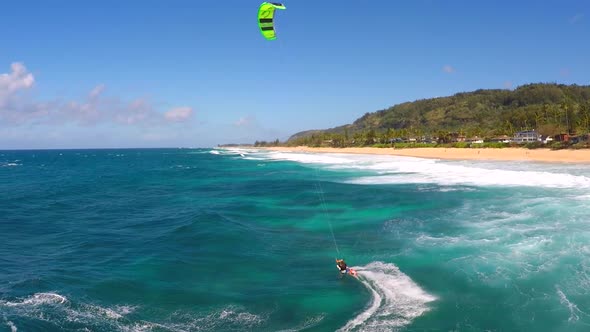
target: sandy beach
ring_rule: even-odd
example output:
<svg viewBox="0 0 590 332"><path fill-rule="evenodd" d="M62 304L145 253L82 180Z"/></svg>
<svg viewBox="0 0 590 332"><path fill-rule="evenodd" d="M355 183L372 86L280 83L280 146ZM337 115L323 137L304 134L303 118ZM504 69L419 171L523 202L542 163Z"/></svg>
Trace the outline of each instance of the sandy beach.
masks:
<svg viewBox="0 0 590 332"><path fill-rule="evenodd" d="M561 150L539 149L511 148L493 149L495 148L415 148L402 149L386 148L373 148L369 147L359 148L316 148L300 146L298 147L269 147L265 149L277 151L309 152L365 154L392 155L414 157L440 159L471 160L525 161L552 162L583 163L590 163L590 150Z"/></svg>

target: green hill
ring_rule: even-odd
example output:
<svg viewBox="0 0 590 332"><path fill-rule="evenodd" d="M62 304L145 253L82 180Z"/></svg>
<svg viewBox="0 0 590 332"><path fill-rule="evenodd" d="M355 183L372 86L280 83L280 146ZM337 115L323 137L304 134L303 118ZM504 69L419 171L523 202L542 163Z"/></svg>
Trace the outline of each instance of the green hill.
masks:
<svg viewBox="0 0 590 332"><path fill-rule="evenodd" d="M328 142L334 146L364 145L387 142L392 139L406 137L434 137L439 138L447 136L451 133L460 133L468 137L475 136L489 138L501 135L512 135L517 131L534 129L545 135L554 135L560 133L586 133L590 131L590 86L551 84L539 84L523 85L514 90L478 90L471 92L458 93L452 96L419 100L396 105L389 108L371 113L367 113L352 123L334 128L322 130L311 130L295 134L288 140L287 145L320 145Z"/></svg>

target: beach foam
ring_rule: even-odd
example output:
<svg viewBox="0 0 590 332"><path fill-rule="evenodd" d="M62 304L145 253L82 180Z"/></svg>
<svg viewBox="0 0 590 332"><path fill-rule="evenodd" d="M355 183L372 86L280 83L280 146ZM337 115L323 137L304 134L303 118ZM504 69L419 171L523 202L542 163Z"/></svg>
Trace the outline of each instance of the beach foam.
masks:
<svg viewBox="0 0 590 332"><path fill-rule="evenodd" d="M291 161L306 164L313 164L329 169L372 171L375 175L355 178L348 181L350 183L367 185L386 184L431 183L448 186L453 185L496 186L525 186L555 188L590 188L590 168L583 168L572 166L572 174L560 168L549 165L529 163L524 167L521 163L509 162L472 162L468 164L463 162L395 156L343 154L337 153L312 153L268 151L257 154L272 160L280 160Z"/></svg>
<svg viewBox="0 0 590 332"><path fill-rule="evenodd" d="M390 175L359 177L350 181L350 183L361 184L391 184L414 183L434 183L442 185L504 186L525 186L555 188L590 188L590 177L586 176L535 170L527 170L493 169L471 166L466 166L443 162L428 162L422 163L402 161L378 164L366 168L380 170L381 174L394 173Z"/></svg>
<svg viewBox="0 0 590 332"><path fill-rule="evenodd" d="M305 164L335 164L333 165L352 164L358 161L351 157L351 155L341 154L332 154L310 153L300 153L278 152L263 153L267 158L277 160L293 161ZM356 156L358 157L362 158L362 156Z"/></svg>

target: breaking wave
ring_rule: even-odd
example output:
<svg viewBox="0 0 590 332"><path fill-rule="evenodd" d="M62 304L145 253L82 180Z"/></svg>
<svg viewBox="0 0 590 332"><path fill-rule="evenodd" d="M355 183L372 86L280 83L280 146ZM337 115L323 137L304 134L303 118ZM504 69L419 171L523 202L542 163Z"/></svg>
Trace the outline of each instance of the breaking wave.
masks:
<svg viewBox="0 0 590 332"><path fill-rule="evenodd" d="M257 156L262 156L272 160L281 160L297 162L303 164L315 164L328 169L366 171L373 172L374 175L363 176L350 179L347 183L368 185L387 184L432 183L446 186L459 185L488 186L519 186L553 188L569 188L586 189L590 188L590 176L587 169L579 169L574 166L557 168L550 165L537 163L529 163L525 165L515 162L498 162L494 163L473 161L468 163L455 161L445 161L410 157L330 153L324 154L318 153L272 152L259 152Z"/></svg>

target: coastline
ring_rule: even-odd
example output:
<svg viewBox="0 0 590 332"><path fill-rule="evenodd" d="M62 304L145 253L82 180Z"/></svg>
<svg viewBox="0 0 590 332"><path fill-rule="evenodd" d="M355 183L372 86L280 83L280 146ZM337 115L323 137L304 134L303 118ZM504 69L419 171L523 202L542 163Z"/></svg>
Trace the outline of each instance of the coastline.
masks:
<svg viewBox="0 0 590 332"><path fill-rule="evenodd" d="M374 148L370 147L354 148L337 148L296 146L298 147L265 147L260 149L276 151L291 152L330 153L364 154L383 155L388 155L436 159L459 160L482 160L505 161L527 161L561 163L590 163L590 150L561 150L539 149L513 148L406 148L402 149L388 148Z"/></svg>

